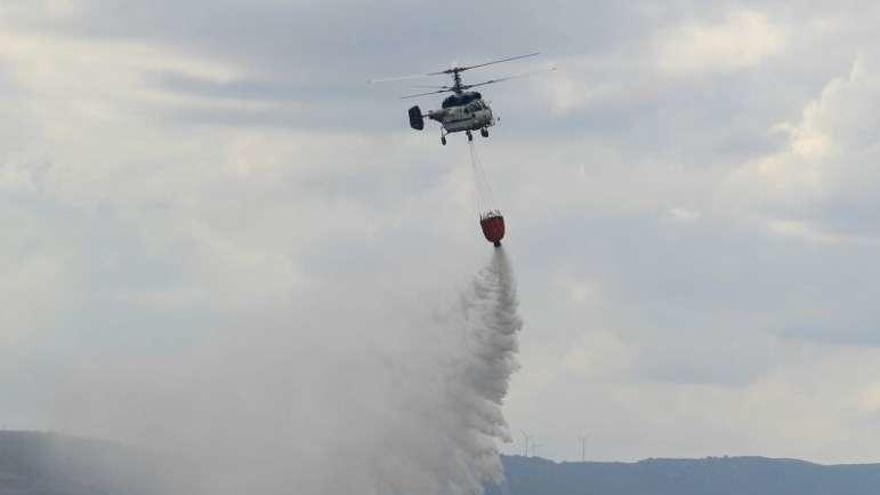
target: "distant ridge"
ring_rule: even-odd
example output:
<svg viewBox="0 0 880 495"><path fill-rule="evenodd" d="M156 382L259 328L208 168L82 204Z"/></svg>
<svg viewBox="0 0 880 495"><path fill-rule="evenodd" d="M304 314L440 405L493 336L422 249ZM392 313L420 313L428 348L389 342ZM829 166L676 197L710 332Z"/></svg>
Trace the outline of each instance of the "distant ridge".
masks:
<svg viewBox="0 0 880 495"><path fill-rule="evenodd" d="M505 456L503 461L508 479L503 486L488 488L488 495L880 495L880 464L822 465L794 459L777 459L758 457L713 457L701 459L649 459L631 463L615 462L557 463L546 459ZM90 440L51 433L0 431L0 495L169 495L159 480L172 474L179 490L194 473L186 473L185 464L178 463L171 469L154 456L111 442ZM198 490L184 489L187 495Z"/></svg>
<svg viewBox="0 0 880 495"><path fill-rule="evenodd" d="M161 462L155 457L139 450L111 442L86 439L52 433L17 431L0 431L0 495L150 495L162 493L162 483L181 473Z"/></svg>
<svg viewBox="0 0 880 495"><path fill-rule="evenodd" d="M874 495L880 494L880 464L822 465L794 459L778 459L759 457L713 457L701 459L648 459L632 463L614 462L558 463L543 459L512 456L503 458L507 479L504 486L490 488L487 493L491 495Z"/></svg>

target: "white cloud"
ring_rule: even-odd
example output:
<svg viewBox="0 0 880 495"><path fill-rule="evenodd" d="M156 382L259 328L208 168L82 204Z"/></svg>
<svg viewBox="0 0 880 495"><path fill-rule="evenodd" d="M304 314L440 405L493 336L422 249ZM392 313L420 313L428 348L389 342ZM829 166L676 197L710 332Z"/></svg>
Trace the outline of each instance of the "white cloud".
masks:
<svg viewBox="0 0 880 495"><path fill-rule="evenodd" d="M42 17L46 19L57 20L65 19L75 15L81 10L81 0L6 0L0 7L0 26L2 26L7 19L12 20L19 20L37 17Z"/></svg>
<svg viewBox="0 0 880 495"><path fill-rule="evenodd" d="M363 161L381 149L395 153L387 137L339 134L331 132L239 129L232 126L181 126L164 117L164 110L182 105L229 105L228 101L167 93L153 85L151 75L171 70L219 81L241 76L241 68L139 42L87 40L6 32L0 36L0 55L17 89L17 102L24 120L32 125L17 154L23 157L0 165L0 191L76 211L105 211L116 223L113 228L132 233L150 256L177 262L185 258L190 284L211 288L208 294L190 300L224 306L283 300L303 279L298 256L311 246L339 236L369 238L380 221L394 222L396 218L381 218L363 204L363 196L332 190L352 176L363 176L370 165ZM129 300L177 299L179 294L202 294L202 290L187 287L166 287L167 297L148 287L144 295L130 294ZM70 248L83 254L94 248L78 239ZM133 289L122 286L115 289L127 294ZM410 166L399 157L396 167ZM12 130L22 122L6 122ZM400 156L409 151L397 148ZM49 217L46 222L64 221ZM19 228L9 223L7 230Z"/></svg>
<svg viewBox="0 0 880 495"><path fill-rule="evenodd" d="M22 252L27 250L26 246L35 240L26 233L6 230L9 240L0 244L0 252L4 253L0 266L0 298L3 302L3 311L0 311L0 358L17 347L22 348L24 341L39 342L61 318L62 312L72 305L69 299L71 287L70 280L71 270L66 264L68 260L63 249L46 252ZM33 221L34 219L19 219L13 224L6 214L0 217L0 225L5 227L16 225L21 230L20 221ZM10 249L9 243L19 244Z"/></svg>
<svg viewBox="0 0 880 495"><path fill-rule="evenodd" d="M880 120L876 117L880 104L880 77L876 69L876 57L863 55L856 60L847 76L833 79L824 88L819 96L805 105L799 121L778 123L771 131L785 133L788 142L783 149L750 161L730 174L725 194L730 202L769 218L767 222L772 232L821 242L870 241L880 227L866 217L877 205L876 193L880 186L880 171L871 165L880 159L880 149L875 138Z"/></svg>
<svg viewBox="0 0 880 495"><path fill-rule="evenodd" d="M754 11L742 10L729 13L721 22L692 21L661 33L656 43L656 61L660 69L671 74L684 75L731 71L756 66L768 58L782 53L786 45L786 35L783 29L771 21L766 14Z"/></svg>
<svg viewBox="0 0 880 495"><path fill-rule="evenodd" d="M591 329L580 339L564 357L562 361L564 367L579 376L589 380L600 378L614 378L618 379L628 371L637 357L637 352L621 336L609 331Z"/></svg>
<svg viewBox="0 0 880 495"><path fill-rule="evenodd" d="M696 211L681 207L671 207L664 213L664 219L677 223L688 224L697 223L701 218L701 212Z"/></svg>

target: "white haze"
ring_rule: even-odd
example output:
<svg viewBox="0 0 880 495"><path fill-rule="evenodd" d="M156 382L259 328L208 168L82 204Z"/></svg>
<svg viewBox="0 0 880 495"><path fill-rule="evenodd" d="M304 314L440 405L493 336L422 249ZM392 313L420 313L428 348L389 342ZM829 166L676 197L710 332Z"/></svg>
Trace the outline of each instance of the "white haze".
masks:
<svg viewBox="0 0 880 495"><path fill-rule="evenodd" d="M502 480L497 442L509 439L501 408L516 361L518 319L515 282L504 250L496 250L486 265L453 303L422 301L394 302L367 290L341 287L326 308L303 303L282 323L268 323L257 318L211 345L167 359L99 360L77 370L59 396L57 426L64 431L119 440L149 448L174 461L187 460L198 487L169 483L166 493L240 494L245 493L453 495L478 493L484 484Z"/></svg>

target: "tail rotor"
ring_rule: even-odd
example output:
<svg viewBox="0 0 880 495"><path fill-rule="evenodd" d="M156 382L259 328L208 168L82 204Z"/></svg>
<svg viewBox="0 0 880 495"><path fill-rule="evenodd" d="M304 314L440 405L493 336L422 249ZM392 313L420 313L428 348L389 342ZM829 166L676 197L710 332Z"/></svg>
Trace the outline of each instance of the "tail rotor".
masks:
<svg viewBox="0 0 880 495"><path fill-rule="evenodd" d="M408 112L410 125L413 129L418 130L424 130L424 118L419 106L416 105L410 108Z"/></svg>

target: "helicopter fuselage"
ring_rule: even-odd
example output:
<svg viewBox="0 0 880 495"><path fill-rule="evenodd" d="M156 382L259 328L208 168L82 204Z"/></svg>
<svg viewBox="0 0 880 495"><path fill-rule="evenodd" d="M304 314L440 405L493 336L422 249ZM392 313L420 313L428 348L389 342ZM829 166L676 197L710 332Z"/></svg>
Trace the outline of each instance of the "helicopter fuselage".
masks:
<svg viewBox="0 0 880 495"><path fill-rule="evenodd" d="M481 130L494 125L495 121L491 108L482 98L479 92L467 92L460 94L453 95L445 99L441 109L428 112L427 117L440 123L446 134L458 132Z"/></svg>

